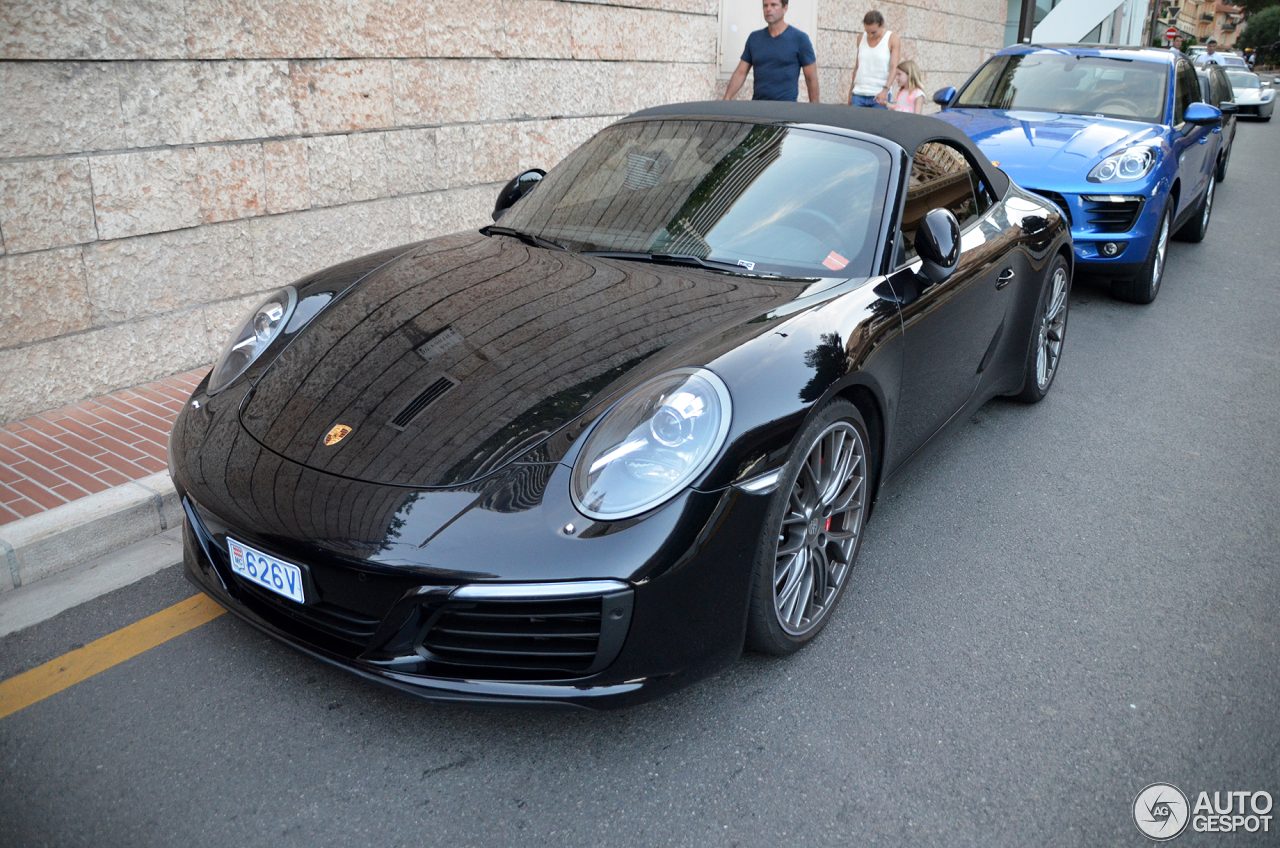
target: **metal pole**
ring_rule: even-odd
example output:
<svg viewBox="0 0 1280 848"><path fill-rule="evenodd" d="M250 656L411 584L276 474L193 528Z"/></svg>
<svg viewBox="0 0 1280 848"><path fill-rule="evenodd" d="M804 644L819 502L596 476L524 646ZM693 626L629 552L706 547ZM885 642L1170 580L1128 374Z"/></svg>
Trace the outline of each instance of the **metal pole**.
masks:
<svg viewBox="0 0 1280 848"><path fill-rule="evenodd" d="M1018 35L1018 43L1030 43L1035 24L1035 18L1036 0L1022 0L1022 4Z"/></svg>
<svg viewBox="0 0 1280 848"><path fill-rule="evenodd" d="M1158 34L1160 8L1162 4L1162 0L1151 0L1151 12L1149 20L1149 31L1144 33L1144 40L1142 46L1146 47L1152 45Z"/></svg>

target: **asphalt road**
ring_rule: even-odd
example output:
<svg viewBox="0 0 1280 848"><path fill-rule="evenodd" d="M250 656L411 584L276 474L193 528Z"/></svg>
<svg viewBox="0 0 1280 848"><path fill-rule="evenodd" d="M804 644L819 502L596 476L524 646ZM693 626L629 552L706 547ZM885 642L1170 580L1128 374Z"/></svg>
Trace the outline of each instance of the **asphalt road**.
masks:
<svg viewBox="0 0 1280 848"><path fill-rule="evenodd" d="M1102 289L1076 283L1063 363L1052 395L1034 409L995 400L954 430L885 492L872 521L854 579L826 633L800 654L784 660L748 655L717 677L649 706L602 715L504 712L428 704L376 688L295 653L226 615L0 721L0 844L7 846L791 845L1143 845L1130 808L1144 785L1170 781L1187 793L1267 790L1280 801L1280 279L1277 268L1280 126L1242 123L1205 243L1173 245L1163 291L1150 308L1116 303ZM192 595L177 568L0 640L0 677L9 677ZM1279 804L1267 835L1183 833L1175 845L1278 845Z"/></svg>

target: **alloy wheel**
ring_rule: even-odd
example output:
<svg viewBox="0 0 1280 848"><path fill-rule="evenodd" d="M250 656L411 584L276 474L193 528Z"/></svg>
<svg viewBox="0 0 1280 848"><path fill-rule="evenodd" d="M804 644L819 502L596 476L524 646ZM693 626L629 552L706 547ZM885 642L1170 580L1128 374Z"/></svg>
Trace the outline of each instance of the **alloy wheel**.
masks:
<svg viewBox="0 0 1280 848"><path fill-rule="evenodd" d="M785 633L800 637L818 626L832 607L849 572L861 530L866 490L866 449L858 430L847 421L837 421L826 428L813 443L791 490L778 539L774 571L774 606L778 621Z"/></svg>
<svg viewBox="0 0 1280 848"><path fill-rule="evenodd" d="M1170 224L1170 218L1168 212L1162 219L1156 248L1157 252L1153 266L1150 286L1153 294L1158 290L1161 282L1169 238Z"/></svg>
<svg viewBox="0 0 1280 848"><path fill-rule="evenodd" d="M1037 384L1041 391L1045 391L1051 382L1060 358L1068 310L1067 297L1068 282L1066 268L1058 267L1052 277L1052 288L1049 303L1042 318L1039 333L1039 346L1036 365Z"/></svg>
<svg viewBox="0 0 1280 848"><path fill-rule="evenodd" d="M1209 184L1206 191L1201 228L1202 233L1207 232L1211 211L1211 207L1216 183L1214 175L1211 174Z"/></svg>

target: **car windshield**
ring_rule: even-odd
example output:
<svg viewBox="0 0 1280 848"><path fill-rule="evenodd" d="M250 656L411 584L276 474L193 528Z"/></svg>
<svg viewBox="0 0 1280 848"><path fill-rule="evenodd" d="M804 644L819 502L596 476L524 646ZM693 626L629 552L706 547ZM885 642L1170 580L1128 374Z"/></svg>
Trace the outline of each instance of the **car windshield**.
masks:
<svg viewBox="0 0 1280 848"><path fill-rule="evenodd" d="M1163 120L1168 83L1168 65L1122 58L1054 53L1029 53L1020 55L997 56L984 65L961 93L956 104L961 107L1050 112L1108 117L1158 123Z"/></svg>
<svg viewBox="0 0 1280 848"><path fill-rule="evenodd" d="M569 155L501 219L501 226L553 241L575 251L658 255L726 264L746 272L800 276L869 276L891 168L889 153L875 145L828 133L784 126L703 120L631 121L607 128Z"/></svg>
<svg viewBox="0 0 1280 848"><path fill-rule="evenodd" d="M1231 85L1234 90L1247 89L1256 89L1260 88L1259 78L1253 73L1233 72L1228 71L1226 74Z"/></svg>

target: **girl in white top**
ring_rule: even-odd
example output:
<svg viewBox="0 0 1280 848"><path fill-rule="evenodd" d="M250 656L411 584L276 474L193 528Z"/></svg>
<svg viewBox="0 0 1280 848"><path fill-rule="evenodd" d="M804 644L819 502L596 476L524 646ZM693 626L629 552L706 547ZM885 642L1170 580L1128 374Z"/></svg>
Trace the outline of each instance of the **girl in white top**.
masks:
<svg viewBox="0 0 1280 848"><path fill-rule="evenodd" d="M884 29L884 20L880 11L870 11L863 17L864 33L858 37L853 82L850 93L849 102L853 105L887 108L890 94L890 71L899 65L901 52L900 39L895 33Z"/></svg>
<svg viewBox="0 0 1280 848"><path fill-rule="evenodd" d="M894 82L898 90L896 98L892 106L893 110L918 114L922 114L925 102L925 93L923 89L923 76L917 64L911 60L906 60L898 64L894 78Z"/></svg>

